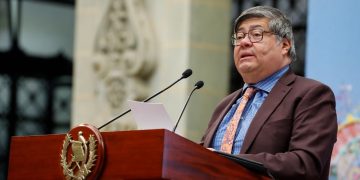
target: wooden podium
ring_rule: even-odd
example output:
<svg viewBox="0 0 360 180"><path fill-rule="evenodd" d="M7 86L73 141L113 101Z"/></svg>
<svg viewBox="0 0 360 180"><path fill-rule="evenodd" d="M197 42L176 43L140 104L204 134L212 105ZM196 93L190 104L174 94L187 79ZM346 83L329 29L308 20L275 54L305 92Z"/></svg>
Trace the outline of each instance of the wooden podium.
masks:
<svg viewBox="0 0 360 180"><path fill-rule="evenodd" d="M214 153L195 143L167 130L160 129L158 130L140 130L130 131L102 132L101 135L105 146L103 154L102 167L97 178L90 175L87 179L227 179L231 178L240 179L268 179L268 178L252 172L233 161ZM9 162L8 179L65 179L62 168L60 164L61 159L60 156L63 145L65 134L58 134L56 135L12 137Z"/></svg>

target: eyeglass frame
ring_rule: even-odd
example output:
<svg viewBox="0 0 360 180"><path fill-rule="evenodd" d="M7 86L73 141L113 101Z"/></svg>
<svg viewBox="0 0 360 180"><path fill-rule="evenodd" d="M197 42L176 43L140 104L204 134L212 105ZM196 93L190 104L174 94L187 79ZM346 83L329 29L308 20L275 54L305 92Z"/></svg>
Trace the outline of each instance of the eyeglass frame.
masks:
<svg viewBox="0 0 360 180"><path fill-rule="evenodd" d="M264 34L264 33L268 33L272 34L277 35L277 34L271 31L267 31L262 29L256 28L254 29L250 29L247 33L243 33L244 35L244 37L240 39L237 39L236 37L239 32L234 33L231 37L231 42L233 46L239 46L240 41L246 38L247 35L251 43L257 43L263 40ZM261 32L261 37L260 39L256 41L252 40L253 38L253 37L251 34L249 37L249 33L255 30L260 30ZM237 44L234 43L237 41L239 41L239 43Z"/></svg>

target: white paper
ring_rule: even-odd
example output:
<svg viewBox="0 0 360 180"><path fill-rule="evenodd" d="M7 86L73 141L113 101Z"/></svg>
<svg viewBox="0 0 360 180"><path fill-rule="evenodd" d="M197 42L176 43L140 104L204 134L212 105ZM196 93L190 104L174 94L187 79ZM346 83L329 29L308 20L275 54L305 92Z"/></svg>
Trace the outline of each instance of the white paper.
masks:
<svg viewBox="0 0 360 180"><path fill-rule="evenodd" d="M128 99L128 103L131 109L131 112L137 124L138 129L167 129L171 131L174 125L163 105L164 104L158 103L148 103L129 100Z"/></svg>

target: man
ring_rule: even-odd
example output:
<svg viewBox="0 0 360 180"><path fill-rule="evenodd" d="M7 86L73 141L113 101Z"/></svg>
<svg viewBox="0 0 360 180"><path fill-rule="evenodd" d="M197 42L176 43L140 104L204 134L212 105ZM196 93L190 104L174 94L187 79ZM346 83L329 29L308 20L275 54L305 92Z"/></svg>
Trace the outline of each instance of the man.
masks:
<svg viewBox="0 0 360 180"><path fill-rule="evenodd" d="M330 159L333 146L336 141L337 127L337 121L335 107L335 99L333 93L329 87L319 82L295 75L288 66L296 57L291 22L276 8L259 6L246 10L235 20L233 40L234 50L234 63L245 83L243 88L231 94L223 99L216 108L201 143L207 148L230 153L240 157L257 161L262 163L276 179L328 179Z"/></svg>

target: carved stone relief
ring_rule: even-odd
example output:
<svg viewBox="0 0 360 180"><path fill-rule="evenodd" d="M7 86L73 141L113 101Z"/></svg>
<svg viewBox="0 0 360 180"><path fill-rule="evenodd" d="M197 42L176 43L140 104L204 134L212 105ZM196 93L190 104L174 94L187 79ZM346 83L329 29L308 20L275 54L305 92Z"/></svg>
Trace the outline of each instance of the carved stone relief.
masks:
<svg viewBox="0 0 360 180"><path fill-rule="evenodd" d="M144 0L110 0L108 9L103 18L97 33L94 46L94 58L92 64L94 72L96 76L96 84L95 95L99 104L104 105L100 108L109 108L103 111L109 113L104 117L102 113L100 122L106 122L106 118L110 118L127 109L125 105L127 100L144 100L148 95L148 91L147 82L155 68L156 64L156 46L155 37L151 26L151 22L147 15ZM123 123L117 123L111 124L111 128L107 126L106 130L134 129L133 122L122 120L117 121Z"/></svg>

